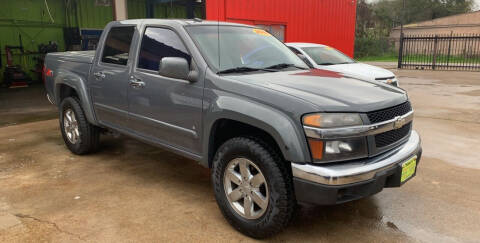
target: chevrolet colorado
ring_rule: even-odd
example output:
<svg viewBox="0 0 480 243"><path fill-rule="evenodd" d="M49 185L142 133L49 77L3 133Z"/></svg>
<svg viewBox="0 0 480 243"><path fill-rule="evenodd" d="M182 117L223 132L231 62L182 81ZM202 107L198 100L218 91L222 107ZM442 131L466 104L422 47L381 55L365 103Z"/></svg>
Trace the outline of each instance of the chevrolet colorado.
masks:
<svg viewBox="0 0 480 243"><path fill-rule="evenodd" d="M105 28L96 51L80 51L51 53L46 56L45 76L48 99L58 106L61 132L67 148L78 155L98 151L100 133L108 130L124 134L190 158L211 169L213 188L220 210L232 226L247 235L257 238L268 237L282 230L290 221L297 203L332 205L362 198L376 193L387 187L399 187L414 176L421 154L420 136L412 129L413 109L405 91L390 85L346 77L339 73L325 70L311 69L282 43L265 31L248 25L196 20L172 20L147 19L110 22Z"/></svg>

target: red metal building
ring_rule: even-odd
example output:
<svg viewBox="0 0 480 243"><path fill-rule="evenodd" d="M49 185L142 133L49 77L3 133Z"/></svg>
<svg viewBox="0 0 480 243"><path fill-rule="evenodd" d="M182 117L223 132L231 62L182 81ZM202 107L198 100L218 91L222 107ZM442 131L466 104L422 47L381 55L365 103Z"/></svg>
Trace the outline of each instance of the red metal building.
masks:
<svg viewBox="0 0 480 243"><path fill-rule="evenodd" d="M206 0L206 18L209 20L216 20L234 22L255 25L265 28L280 39L286 42L310 42L324 44L334 47L353 57L355 32L356 8L356 0Z"/></svg>

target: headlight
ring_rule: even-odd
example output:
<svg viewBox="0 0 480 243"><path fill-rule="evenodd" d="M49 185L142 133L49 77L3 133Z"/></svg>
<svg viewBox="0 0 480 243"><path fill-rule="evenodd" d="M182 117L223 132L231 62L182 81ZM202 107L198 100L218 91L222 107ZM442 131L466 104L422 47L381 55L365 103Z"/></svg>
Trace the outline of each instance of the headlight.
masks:
<svg viewBox="0 0 480 243"><path fill-rule="evenodd" d="M386 83L394 86L399 87L399 82L397 78L395 77L392 79L390 79L386 80Z"/></svg>
<svg viewBox="0 0 480 243"><path fill-rule="evenodd" d="M319 113L315 114L308 114L303 117L303 124L309 126L321 128L329 128L349 126L359 125L363 125L360 115L355 113Z"/></svg>
<svg viewBox="0 0 480 243"><path fill-rule="evenodd" d="M357 159L368 156L368 150L366 137L345 138L336 140L323 140L309 137L308 140L311 154L315 162L328 162ZM363 125L360 115L355 113L319 113L315 114L308 114L303 117L303 126L315 127L321 129L327 129Z"/></svg>
<svg viewBox="0 0 480 243"><path fill-rule="evenodd" d="M366 139L365 137L360 137L356 138L352 138L335 140L321 140L312 138L308 138L308 141L312 157L317 162L328 162L357 159L369 156L368 155L368 151Z"/></svg>

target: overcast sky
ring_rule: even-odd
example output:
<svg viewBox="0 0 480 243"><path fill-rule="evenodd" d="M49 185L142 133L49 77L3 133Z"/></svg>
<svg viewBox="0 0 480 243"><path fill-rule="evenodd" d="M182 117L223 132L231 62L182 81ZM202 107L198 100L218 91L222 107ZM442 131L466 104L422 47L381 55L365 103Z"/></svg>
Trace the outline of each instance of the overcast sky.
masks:
<svg viewBox="0 0 480 243"><path fill-rule="evenodd" d="M473 1L477 4L476 5L474 9L476 10L480 10L480 0L475 0ZM367 0L367 2L376 2L380 0L378 0Z"/></svg>

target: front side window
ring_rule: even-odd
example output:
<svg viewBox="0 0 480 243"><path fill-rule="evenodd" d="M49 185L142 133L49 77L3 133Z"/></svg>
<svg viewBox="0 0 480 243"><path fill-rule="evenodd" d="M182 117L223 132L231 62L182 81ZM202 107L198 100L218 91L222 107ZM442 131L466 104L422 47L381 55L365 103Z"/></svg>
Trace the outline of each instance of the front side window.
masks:
<svg viewBox="0 0 480 243"><path fill-rule="evenodd" d="M127 27L115 27L111 28L106 39L102 55L101 62L122 65L126 65L128 61L130 47L131 43L134 33L135 28L132 26Z"/></svg>
<svg viewBox="0 0 480 243"><path fill-rule="evenodd" d="M301 49L311 57L314 61L316 63L319 65L330 65L343 64L354 63L355 61L346 55L339 51L331 47L325 46L320 46L316 47L305 47Z"/></svg>
<svg viewBox="0 0 480 243"><path fill-rule="evenodd" d="M158 71L159 67L159 63L162 58L167 57L178 57L186 59L190 65L191 57L183 43L178 35L173 31L169 29L160 28L152 27L148 27L142 39L141 49L140 50L138 64L138 68L146 69L156 71Z"/></svg>
<svg viewBox="0 0 480 243"><path fill-rule="evenodd" d="M262 69L271 67L275 65L286 64L302 68L308 68L301 60L281 42L264 30L249 27L233 26L190 26L186 28L189 34L213 70L221 72L229 69L240 68L251 68Z"/></svg>

